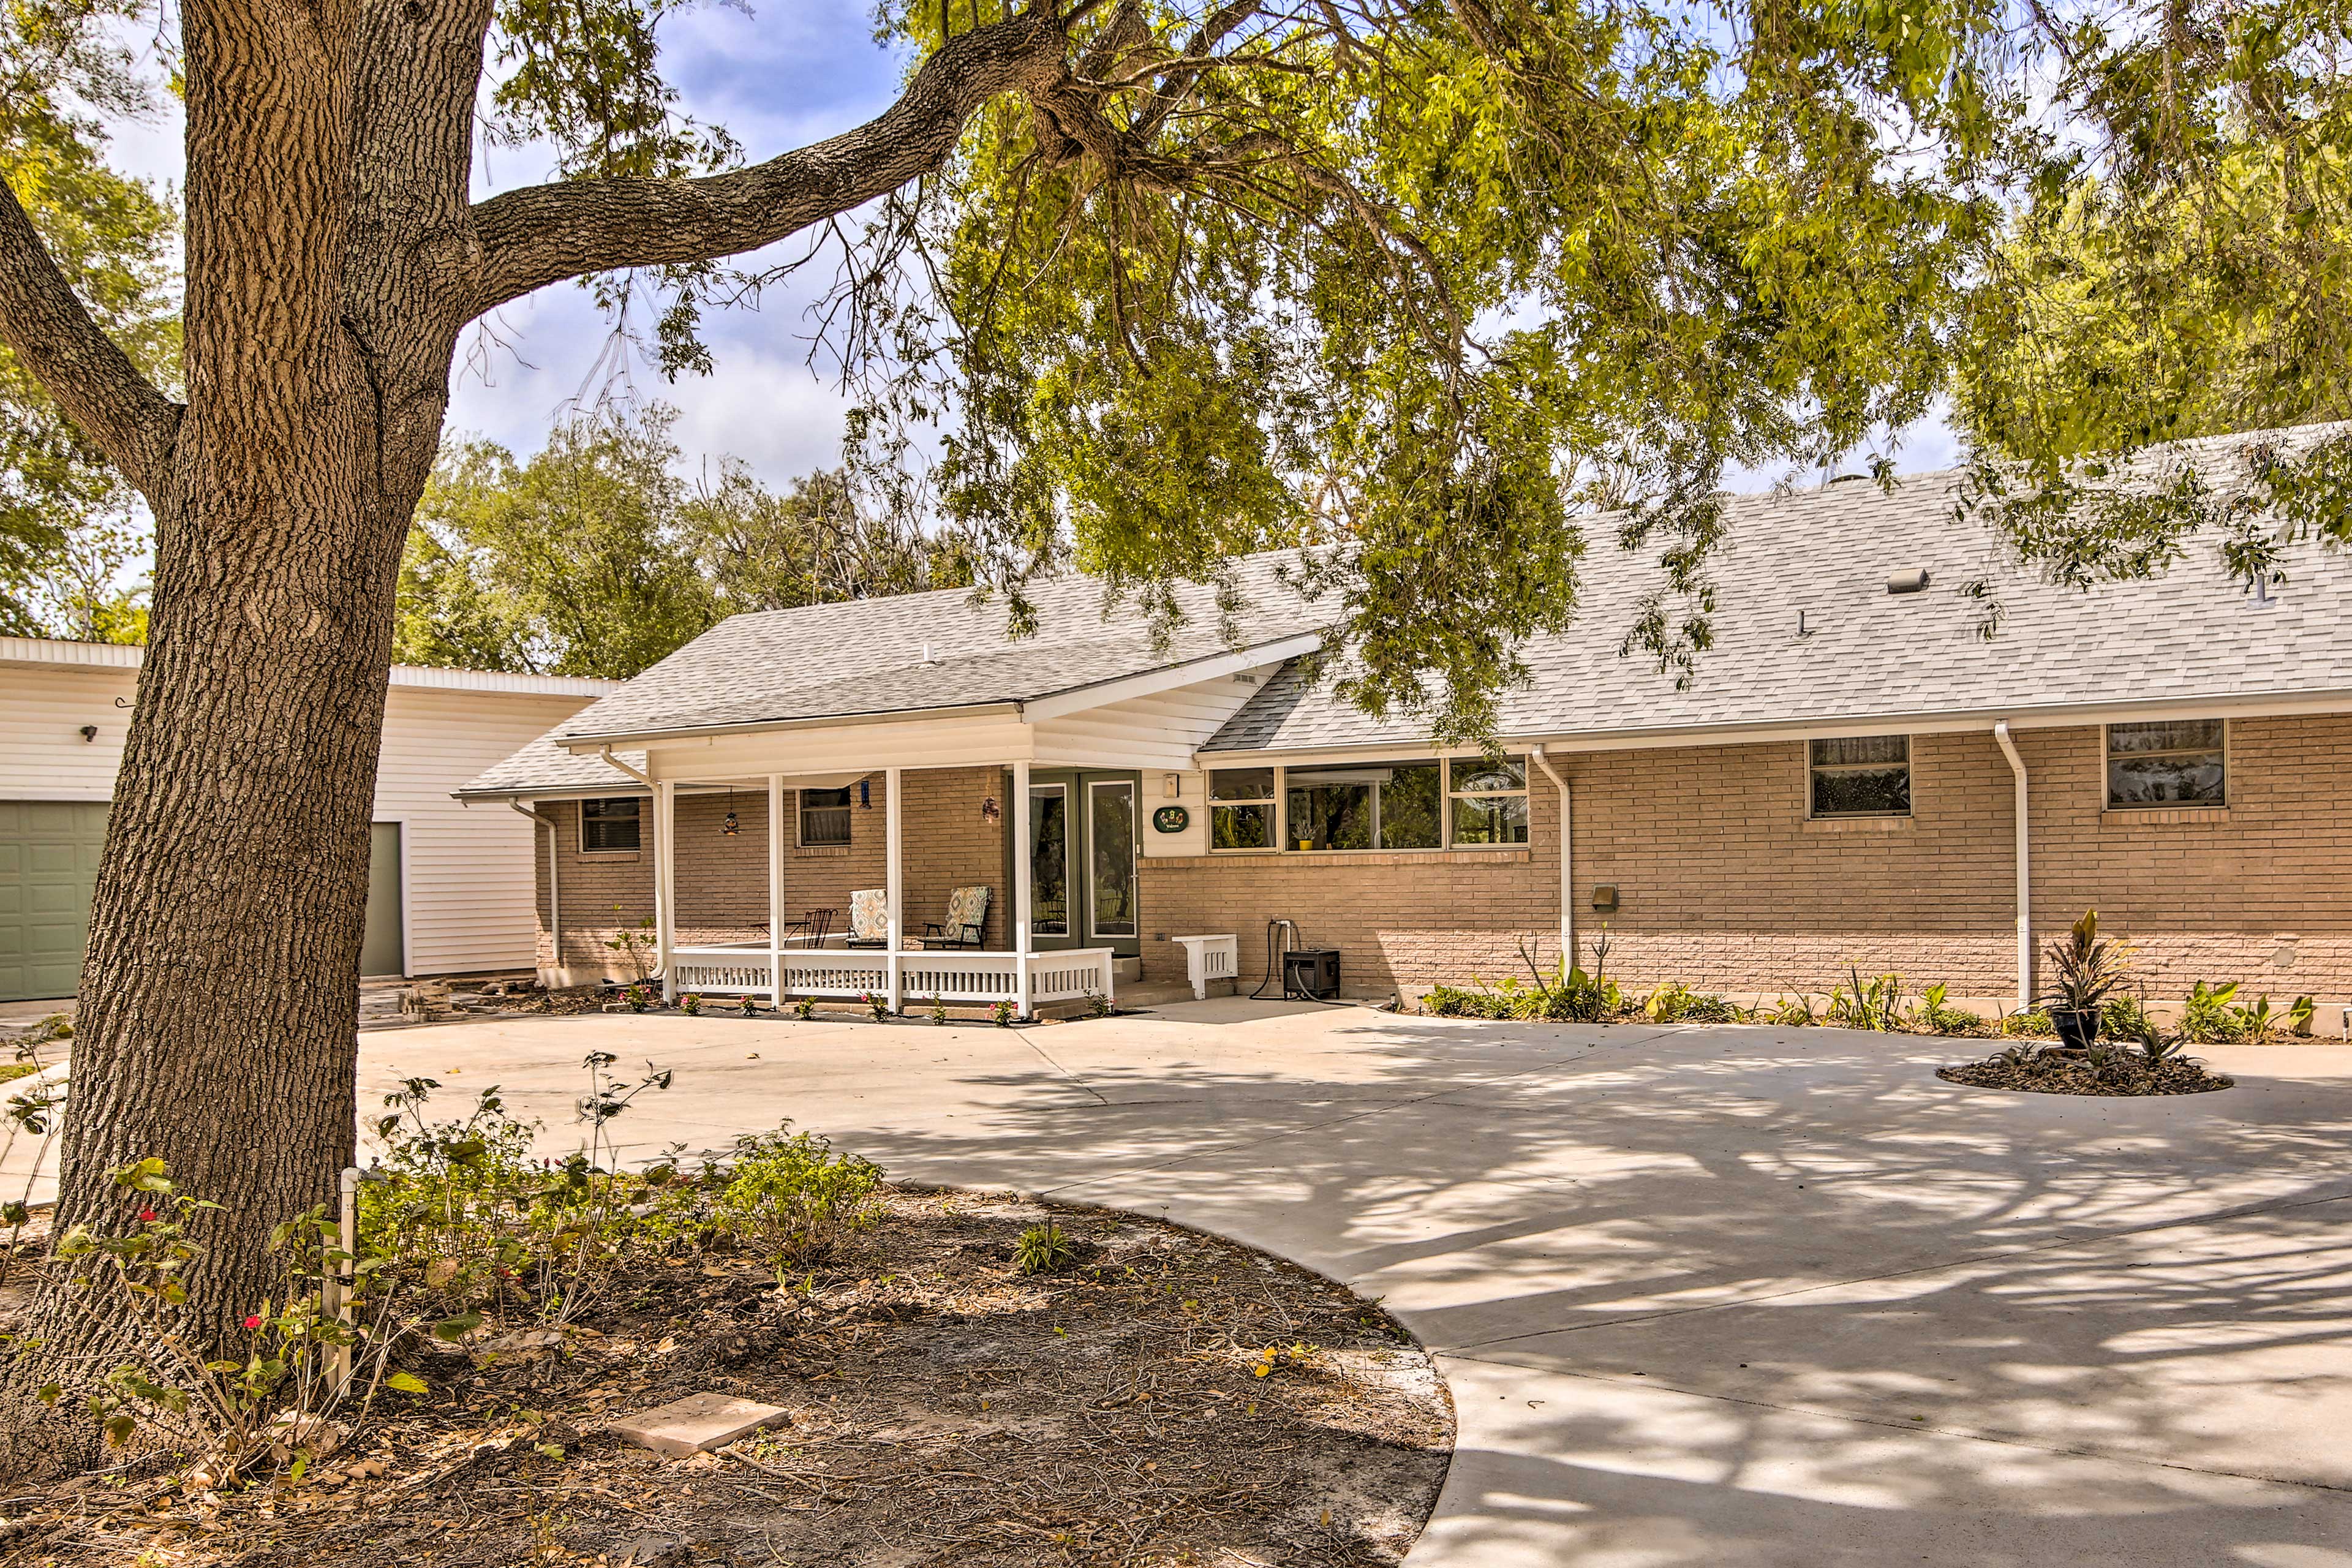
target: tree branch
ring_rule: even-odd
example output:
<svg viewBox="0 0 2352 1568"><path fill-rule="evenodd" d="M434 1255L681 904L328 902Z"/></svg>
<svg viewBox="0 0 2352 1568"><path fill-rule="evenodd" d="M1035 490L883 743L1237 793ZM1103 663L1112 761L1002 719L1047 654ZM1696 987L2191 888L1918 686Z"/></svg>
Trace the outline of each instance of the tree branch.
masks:
<svg viewBox="0 0 2352 1568"><path fill-rule="evenodd" d="M471 208L481 256L469 315L476 315L551 283L593 272L636 267L700 262L763 247L889 192L943 164L969 117L989 100L1008 91L1044 89L1066 74L1066 24L1049 10L1034 9L956 37L926 61L900 99L880 116L856 129L744 170L693 180L615 178L543 184L493 196Z"/></svg>
<svg viewBox="0 0 2352 1568"><path fill-rule="evenodd" d="M130 481L154 501L165 478L183 409L159 393L91 317L48 252L13 190L0 181L0 338L47 390L61 410L111 459Z"/></svg>

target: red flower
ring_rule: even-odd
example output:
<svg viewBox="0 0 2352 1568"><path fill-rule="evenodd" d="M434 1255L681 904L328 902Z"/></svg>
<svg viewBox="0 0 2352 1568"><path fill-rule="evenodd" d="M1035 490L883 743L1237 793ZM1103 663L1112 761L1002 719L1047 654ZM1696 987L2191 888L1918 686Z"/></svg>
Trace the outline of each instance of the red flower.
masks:
<svg viewBox="0 0 2352 1568"><path fill-rule="evenodd" d="M248 1330L258 1329L262 1324L264 1320L259 1314L247 1316L243 1321L243 1327Z"/></svg>
<svg viewBox="0 0 2352 1568"><path fill-rule="evenodd" d="M156 1212L151 1207L145 1207L140 1212L139 1218L143 1223L152 1223L157 1218Z"/></svg>

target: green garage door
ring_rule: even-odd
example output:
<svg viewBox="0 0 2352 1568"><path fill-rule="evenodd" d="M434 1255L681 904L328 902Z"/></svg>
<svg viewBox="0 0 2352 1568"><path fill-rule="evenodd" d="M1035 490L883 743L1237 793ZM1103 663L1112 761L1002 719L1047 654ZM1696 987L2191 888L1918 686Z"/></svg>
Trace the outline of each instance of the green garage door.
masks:
<svg viewBox="0 0 2352 1568"><path fill-rule="evenodd" d="M108 806L93 803L0 802L0 1001L70 997L76 993L86 940L91 894L102 850Z"/></svg>
<svg viewBox="0 0 2352 1568"><path fill-rule="evenodd" d="M102 847L108 807L102 804L0 801L0 1002L70 997L76 993L87 938L91 898ZM367 974L399 974L403 969L400 825L380 822L372 826L370 886L361 972Z"/></svg>

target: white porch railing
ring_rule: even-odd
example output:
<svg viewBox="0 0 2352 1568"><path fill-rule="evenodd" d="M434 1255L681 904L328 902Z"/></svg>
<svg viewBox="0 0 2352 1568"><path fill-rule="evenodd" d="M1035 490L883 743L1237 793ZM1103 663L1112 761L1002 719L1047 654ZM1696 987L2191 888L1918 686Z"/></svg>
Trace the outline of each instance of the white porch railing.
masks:
<svg viewBox="0 0 2352 1568"><path fill-rule="evenodd" d="M1010 999L1024 1014L1040 1005L1115 994L1115 952L1108 948L1035 952L1027 956L1029 994L1024 1005L1021 994L1022 954L979 951L786 948L780 956L782 988L778 989L778 962L762 950L740 946L677 946L670 952L673 991L761 996L776 1002L789 996L854 999L863 994L889 995L895 968L899 1005L913 1006L936 1001L984 1005Z"/></svg>

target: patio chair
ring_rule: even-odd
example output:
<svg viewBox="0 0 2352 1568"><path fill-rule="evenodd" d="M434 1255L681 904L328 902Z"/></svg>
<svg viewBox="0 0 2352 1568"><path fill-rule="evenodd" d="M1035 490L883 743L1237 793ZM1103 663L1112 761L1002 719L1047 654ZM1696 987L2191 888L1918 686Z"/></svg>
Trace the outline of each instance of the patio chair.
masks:
<svg viewBox="0 0 2352 1568"><path fill-rule="evenodd" d="M981 947L992 889L986 885L955 888L950 894L944 921L927 923L923 940L925 948L970 949Z"/></svg>
<svg viewBox="0 0 2352 1568"><path fill-rule="evenodd" d="M832 928L835 912L830 907L808 910L801 919L785 921L782 933L784 937L798 941L808 947L823 947Z"/></svg>
<svg viewBox="0 0 2352 1568"><path fill-rule="evenodd" d="M889 937L889 921L887 897L885 889L866 889L851 892L848 932L844 944L849 948L887 948Z"/></svg>

